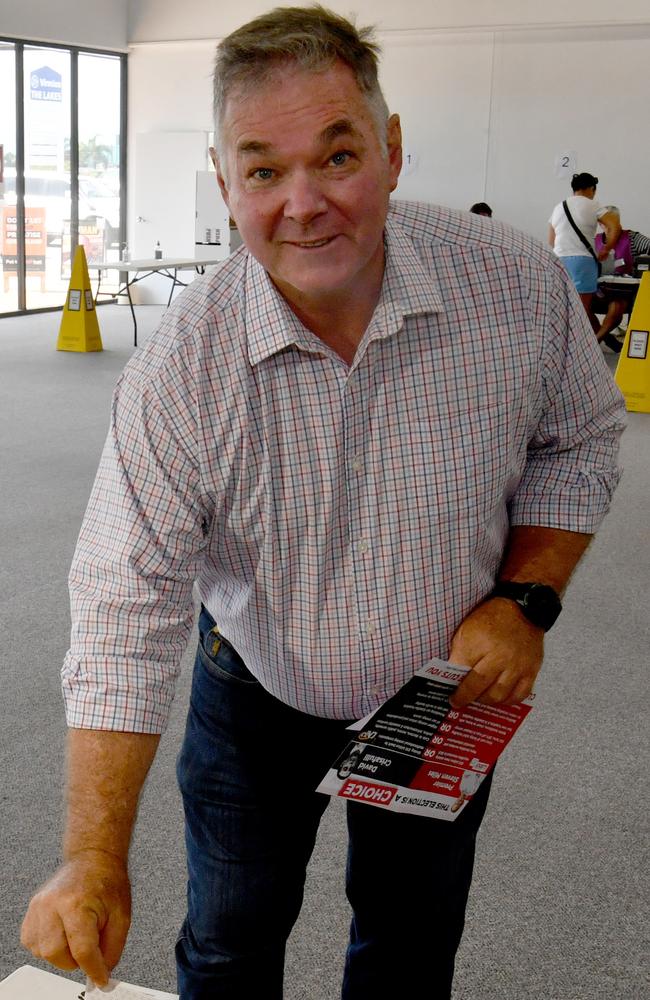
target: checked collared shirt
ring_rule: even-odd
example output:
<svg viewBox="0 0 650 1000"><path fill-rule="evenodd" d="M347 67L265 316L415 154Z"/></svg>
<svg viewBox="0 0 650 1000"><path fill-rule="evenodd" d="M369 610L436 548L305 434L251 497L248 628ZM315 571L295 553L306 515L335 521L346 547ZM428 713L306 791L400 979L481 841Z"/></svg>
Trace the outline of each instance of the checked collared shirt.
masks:
<svg viewBox="0 0 650 1000"><path fill-rule="evenodd" d="M184 292L165 315L158 330L127 366L114 392L110 430L71 568L72 639L62 672L68 722L73 727L159 732L165 725L198 597L256 677L272 695L308 714L337 718L362 717L380 704L432 656L446 657L454 630L494 584L510 524L531 524L591 533L605 514L618 477L616 456L624 409L577 296L562 266L547 249L524 235L493 221L422 204L394 203L385 228L386 268L379 304L350 367L299 322L259 264L243 248Z"/></svg>

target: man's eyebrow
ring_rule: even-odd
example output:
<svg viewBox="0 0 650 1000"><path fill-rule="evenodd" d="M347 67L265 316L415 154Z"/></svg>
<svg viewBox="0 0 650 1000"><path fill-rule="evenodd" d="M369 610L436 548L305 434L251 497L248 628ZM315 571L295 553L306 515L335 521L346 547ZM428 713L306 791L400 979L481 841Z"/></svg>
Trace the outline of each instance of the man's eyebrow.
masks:
<svg viewBox="0 0 650 1000"><path fill-rule="evenodd" d="M320 141L324 144L330 143L340 136L346 136L359 137L361 132L347 119L339 119L328 126L322 131L319 137ZM273 149L272 144L258 140L251 139L242 141L237 147L237 152L239 156L254 155L268 155Z"/></svg>
<svg viewBox="0 0 650 1000"><path fill-rule="evenodd" d="M262 154L266 154L272 149L271 144L255 140L248 140L239 144L237 148L238 155Z"/></svg>
<svg viewBox="0 0 650 1000"><path fill-rule="evenodd" d="M349 119L339 119L324 129L320 137L323 142L327 143L332 141L340 136L348 135L354 137L361 136L358 130Z"/></svg>

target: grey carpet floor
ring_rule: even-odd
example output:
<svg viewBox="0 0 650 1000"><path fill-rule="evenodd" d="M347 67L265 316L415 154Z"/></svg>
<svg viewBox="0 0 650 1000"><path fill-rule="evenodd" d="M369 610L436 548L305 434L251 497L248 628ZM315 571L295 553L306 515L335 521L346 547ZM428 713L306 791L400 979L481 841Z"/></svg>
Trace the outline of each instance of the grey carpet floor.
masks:
<svg viewBox="0 0 650 1000"><path fill-rule="evenodd" d="M535 710L499 764L489 810L480 835L474 886L458 962L454 1000L645 1000L650 994L647 963L648 823L647 767L650 556L650 415L631 414L623 445L624 479L609 517L574 579L562 617L549 637ZM57 862L61 829L64 723L58 673L68 640L67 572L106 429L111 388L132 351L130 317L124 307L106 306L99 313L105 352L86 356L55 352L59 314L0 319L0 577L2 645L0 712L0 979L32 958L18 944L19 925L29 896ZM143 797L132 856L135 905L131 935L118 972L122 979L174 991L173 942L185 906L181 810L172 774L186 707L192 655L189 649L171 721ZM337 802L326 813L310 868L304 908L288 949L285 1000L336 1000L349 918L342 887L345 850L344 811ZM138 308L142 343L161 314L157 307ZM432 974L435 978L435 944L432 940ZM396 920L423 916L396 913Z"/></svg>

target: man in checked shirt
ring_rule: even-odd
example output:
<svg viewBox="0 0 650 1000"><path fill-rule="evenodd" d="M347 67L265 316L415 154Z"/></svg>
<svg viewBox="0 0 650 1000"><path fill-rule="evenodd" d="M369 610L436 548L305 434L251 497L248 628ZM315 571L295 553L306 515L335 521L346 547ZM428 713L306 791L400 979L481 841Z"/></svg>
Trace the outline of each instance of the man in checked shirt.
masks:
<svg viewBox="0 0 650 1000"><path fill-rule="evenodd" d="M63 865L33 900L23 925L23 942L64 970L79 966L102 985L121 954L129 922L128 848L138 797L167 716L182 651L191 630L194 584L203 607L186 736L177 767L185 806L189 877L188 914L176 945L182 998L281 998L285 942L301 907L305 869L328 798L313 790L348 741L345 725L378 706L433 655L472 667L453 703L514 704L529 695L542 661L544 633L559 612L559 597L607 508L617 480L616 453L624 413L579 300L562 267L540 244L497 223L487 229L468 215L432 206L389 202L401 165L399 118L389 114L377 81L377 56L368 34L321 8L287 8L254 20L220 43L215 76L217 179L246 245L174 302L151 341L130 361L115 391L111 428L71 570L73 633L62 675L69 723L69 813ZM353 913L342 995L347 1000L381 996L448 998L471 877L476 833L489 795L487 781L455 823L349 804L347 892ZM292 758L292 801L277 801L266 761Z"/></svg>

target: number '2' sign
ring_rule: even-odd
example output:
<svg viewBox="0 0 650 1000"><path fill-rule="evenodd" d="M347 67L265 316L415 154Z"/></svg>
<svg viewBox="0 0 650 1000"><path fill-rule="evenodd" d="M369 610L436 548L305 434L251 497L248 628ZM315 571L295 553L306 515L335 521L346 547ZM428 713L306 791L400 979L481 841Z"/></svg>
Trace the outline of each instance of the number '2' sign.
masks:
<svg viewBox="0 0 650 1000"><path fill-rule="evenodd" d="M556 154L554 162L554 175L558 178L562 178L571 177L576 171L576 165L577 159L574 151L567 151Z"/></svg>

